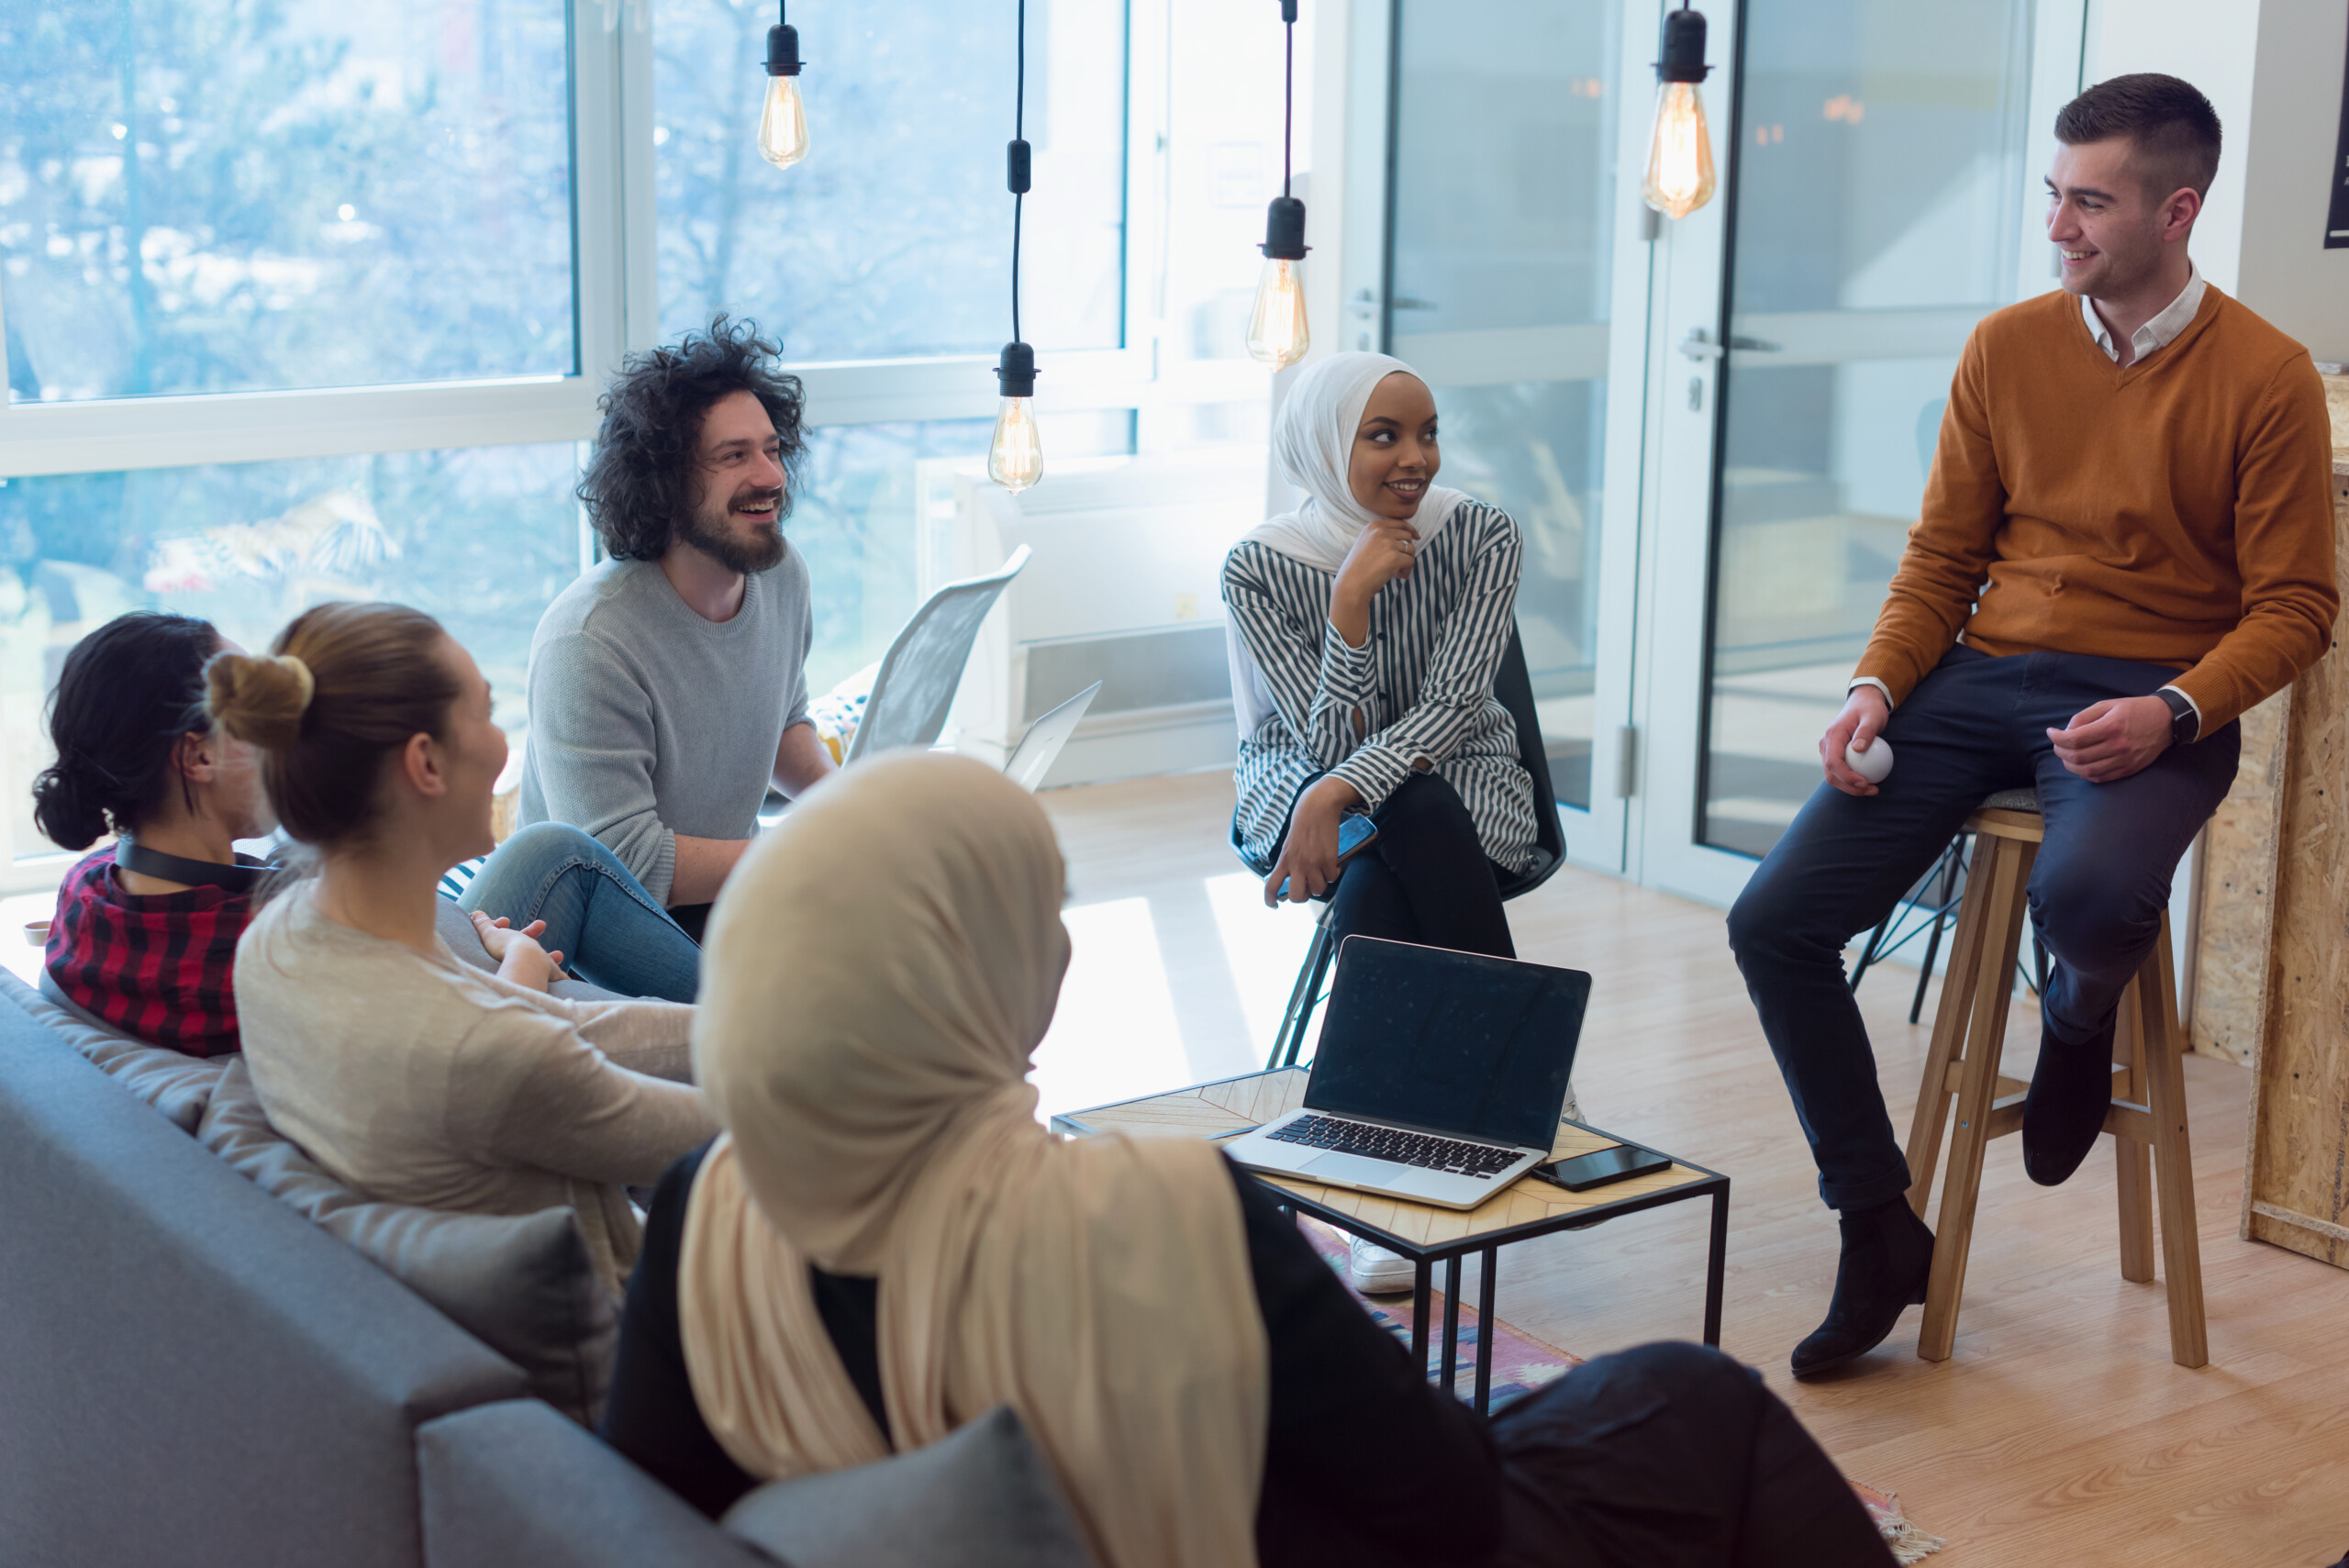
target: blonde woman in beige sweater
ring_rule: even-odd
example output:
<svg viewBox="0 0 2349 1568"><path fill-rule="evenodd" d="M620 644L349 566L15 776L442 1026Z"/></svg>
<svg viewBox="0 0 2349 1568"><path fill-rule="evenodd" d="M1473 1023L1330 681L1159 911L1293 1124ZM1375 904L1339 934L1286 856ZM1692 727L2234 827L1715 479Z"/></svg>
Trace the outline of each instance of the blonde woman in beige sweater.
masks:
<svg viewBox="0 0 2349 1568"><path fill-rule="evenodd" d="M263 784L288 833L315 851L316 872L273 898L238 943L235 975L248 1067L271 1121L337 1177L374 1199L477 1213L522 1214L567 1203L576 1213L603 1276L617 1290L633 1262L640 1235L623 1185L649 1183L716 1130L699 1091L686 1084L691 1006L664 1001L570 1002L546 994L561 962L534 940L540 930L472 916L497 973L463 965L435 933L437 882L449 867L491 849L490 801L508 748L492 716L489 686L465 651L429 615L399 605L332 603L304 612L276 638L269 656L220 653L207 667L208 706L217 725L262 749Z"/></svg>

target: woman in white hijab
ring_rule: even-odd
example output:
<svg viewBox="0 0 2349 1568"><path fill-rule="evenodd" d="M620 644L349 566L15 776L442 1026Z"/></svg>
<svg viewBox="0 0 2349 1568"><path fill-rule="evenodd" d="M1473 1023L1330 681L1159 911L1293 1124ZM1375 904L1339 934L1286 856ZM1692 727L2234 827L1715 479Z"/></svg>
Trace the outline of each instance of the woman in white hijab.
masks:
<svg viewBox="0 0 2349 1568"><path fill-rule="evenodd" d="M1065 870L1041 808L1000 773L963 759L907 752L868 762L818 786L747 855L712 911L695 1069L726 1133L661 1183L630 1291L605 1433L622 1451L713 1516L761 1481L868 1463L931 1442L1000 1405L1013 1407L1052 1467L1078 1527L1104 1568L1225 1568L1557 1561L1711 1565L1788 1562L1887 1562L1850 1489L1753 1375L1698 1347L1663 1346L1605 1360L1523 1402L1525 1441L1429 1386L1252 1179L1203 1141L1107 1137L1064 1143L1040 1128L1026 1073L1052 1012L1070 949L1059 916ZM1781 1490L1765 1507L1749 1496L1756 1475Z"/></svg>
<svg viewBox="0 0 2349 1568"><path fill-rule="evenodd" d="M1406 364L1386 356L1349 351L1314 363L1298 378L1281 407L1272 439L1275 461L1306 499L1249 533L1229 554L1223 575L1241 734L1234 840L1264 875L1265 901L1318 897L1333 885L1332 930L1514 957L1500 891L1534 863L1534 795L1509 712L1493 697L1494 680L1510 639L1523 542L1508 514L1433 483L1441 463L1433 395ZM1344 817L1368 813L1377 835L1340 873L1339 834Z"/></svg>

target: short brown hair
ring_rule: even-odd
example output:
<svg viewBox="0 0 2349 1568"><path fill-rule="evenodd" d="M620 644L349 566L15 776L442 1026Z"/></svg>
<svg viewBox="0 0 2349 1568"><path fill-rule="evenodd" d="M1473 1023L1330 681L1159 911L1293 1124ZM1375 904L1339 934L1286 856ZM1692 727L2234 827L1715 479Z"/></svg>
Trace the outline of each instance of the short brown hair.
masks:
<svg viewBox="0 0 2349 1568"><path fill-rule="evenodd" d="M2221 126L2209 100L2193 84L2163 73L2132 73L2108 79L2086 90L2059 111L2054 129L2060 142L2075 146L2125 137L2132 143L2132 166L2154 201L2184 186L2205 197L2219 165L2221 142Z"/></svg>
<svg viewBox="0 0 2349 1568"><path fill-rule="evenodd" d="M419 732L441 737L459 691L454 675L436 652L446 632L431 616L408 606L386 603L330 602L297 616L273 640L270 658L221 652L206 666L208 713L230 735L262 748L263 784L282 823L295 840L316 846L351 840L369 833L377 816L384 760Z"/></svg>

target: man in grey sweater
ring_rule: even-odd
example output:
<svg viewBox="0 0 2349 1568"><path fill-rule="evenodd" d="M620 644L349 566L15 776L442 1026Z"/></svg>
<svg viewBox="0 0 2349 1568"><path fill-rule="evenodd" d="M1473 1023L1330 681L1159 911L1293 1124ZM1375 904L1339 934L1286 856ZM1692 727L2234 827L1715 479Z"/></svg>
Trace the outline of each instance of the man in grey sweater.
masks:
<svg viewBox="0 0 2349 1568"><path fill-rule="evenodd" d="M599 839L697 940L710 902L757 831L757 814L769 785L796 796L835 766L807 717L806 660L813 637L807 565L780 531L802 442L800 382L774 368L777 348L720 316L708 330L629 360L600 404L605 417L580 495L609 559L585 573L550 606L533 636L529 677L530 729L520 789L520 820L569 822Z"/></svg>

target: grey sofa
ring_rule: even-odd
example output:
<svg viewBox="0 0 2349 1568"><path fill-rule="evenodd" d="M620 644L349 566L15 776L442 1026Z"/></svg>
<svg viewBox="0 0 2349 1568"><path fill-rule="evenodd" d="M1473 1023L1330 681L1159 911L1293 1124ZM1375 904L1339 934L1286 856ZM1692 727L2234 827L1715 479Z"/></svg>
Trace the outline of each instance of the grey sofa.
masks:
<svg viewBox="0 0 2349 1568"><path fill-rule="evenodd" d="M758 1516L729 1526L772 1549L768 1556L723 1531L554 1408L527 1396L527 1375L355 1250L208 1151L192 1133L225 1066L157 1061L97 1039L7 974L0 975L0 1561L14 1568L348 1565L351 1568L751 1568L781 1559L792 1568L1085 1562L1066 1511L1017 1427L963 1439L858 1471L762 1488ZM841 1542L877 1541L902 1518L927 1518L920 1543L878 1552L841 1550ZM974 1518L958 1498L1021 1497L1023 1512ZM959 1476L941 1476L941 1449L962 1446Z"/></svg>

